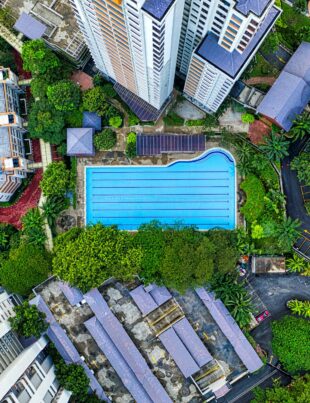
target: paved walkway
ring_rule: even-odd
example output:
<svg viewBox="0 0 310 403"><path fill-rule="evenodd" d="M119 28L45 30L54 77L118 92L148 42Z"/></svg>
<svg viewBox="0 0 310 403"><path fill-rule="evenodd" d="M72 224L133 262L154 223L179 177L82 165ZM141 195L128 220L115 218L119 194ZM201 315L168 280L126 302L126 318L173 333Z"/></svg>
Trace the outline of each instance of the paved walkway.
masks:
<svg viewBox="0 0 310 403"><path fill-rule="evenodd" d="M40 145L41 151L42 163L43 171L45 171L47 167L52 161L52 151L51 144L43 141L44 140L40 139Z"/></svg>

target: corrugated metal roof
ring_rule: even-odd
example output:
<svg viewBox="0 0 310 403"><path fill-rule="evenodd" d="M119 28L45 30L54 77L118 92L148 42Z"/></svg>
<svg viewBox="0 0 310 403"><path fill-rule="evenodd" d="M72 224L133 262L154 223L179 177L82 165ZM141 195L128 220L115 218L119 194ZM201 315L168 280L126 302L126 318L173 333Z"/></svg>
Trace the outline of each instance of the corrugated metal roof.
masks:
<svg viewBox="0 0 310 403"><path fill-rule="evenodd" d="M310 100L310 43L306 42L302 43L284 68L280 75L257 108L257 112L262 114L276 121L284 130L289 131L293 124L293 120L302 112Z"/></svg>
<svg viewBox="0 0 310 403"><path fill-rule="evenodd" d="M211 355L194 330L187 319L185 317L172 326L176 333L192 356L200 368L209 362L213 359Z"/></svg>
<svg viewBox="0 0 310 403"><path fill-rule="evenodd" d="M147 12L156 19L161 20L174 2L174 0L146 0L143 5L142 9Z"/></svg>
<svg viewBox="0 0 310 403"><path fill-rule="evenodd" d="M150 290L150 294L157 304L159 306L163 304L167 301L172 298L172 295L171 294L165 286L155 286Z"/></svg>
<svg viewBox="0 0 310 403"><path fill-rule="evenodd" d="M144 290L144 287L145 286L141 285L136 288L130 292L130 294L134 301L144 316L156 309L158 306L157 304L149 293Z"/></svg>
<svg viewBox="0 0 310 403"><path fill-rule="evenodd" d="M273 6L258 30L242 54L235 50L232 52L227 51L224 47L220 46L218 42L220 38L210 31L197 49L195 53L214 66L233 78L237 76L241 69L248 60L250 56L260 44L262 39L271 26L273 25L280 13L280 11Z"/></svg>
<svg viewBox="0 0 310 403"><path fill-rule="evenodd" d="M90 128L67 128L67 155L70 156L79 155L88 156L92 156L95 152L93 144L93 139L94 129Z"/></svg>
<svg viewBox="0 0 310 403"><path fill-rule="evenodd" d="M178 336L173 328L169 328L168 330L160 334L159 338L162 343L172 357L178 367L186 379L190 376L199 371L199 367L192 357L191 355Z"/></svg>
<svg viewBox="0 0 310 403"><path fill-rule="evenodd" d="M236 10L247 16L250 12L253 13L258 16L261 16L266 9L269 4L270 4L271 0L236 0L236 7L235 5Z"/></svg>
<svg viewBox="0 0 310 403"><path fill-rule="evenodd" d="M79 303L83 300L83 296L82 292L78 289L74 287L72 287L67 283L66 283L59 281L58 284L59 287L64 294L67 299L72 306L73 306Z"/></svg>
<svg viewBox="0 0 310 403"><path fill-rule="evenodd" d="M16 22L14 26L14 29L22 33L30 39L38 39L42 37L44 33L47 28L48 27L30 15L26 14L28 13L23 12L20 16Z"/></svg>
<svg viewBox="0 0 310 403"><path fill-rule="evenodd" d="M254 372L263 366L263 363L237 324L234 320L221 300L215 298L214 293L209 293L203 288L199 288L195 290L197 294L208 309L213 318L222 331L234 348L237 354L246 367L250 372Z"/></svg>
<svg viewBox="0 0 310 403"><path fill-rule="evenodd" d="M148 366L145 360L142 356L137 348L120 323L111 311L108 305L100 293L97 289L93 289L86 294L84 296L90 307L101 324L104 331L108 334L116 348L141 384L152 401L160 403L171 403L171 400L165 390Z"/></svg>

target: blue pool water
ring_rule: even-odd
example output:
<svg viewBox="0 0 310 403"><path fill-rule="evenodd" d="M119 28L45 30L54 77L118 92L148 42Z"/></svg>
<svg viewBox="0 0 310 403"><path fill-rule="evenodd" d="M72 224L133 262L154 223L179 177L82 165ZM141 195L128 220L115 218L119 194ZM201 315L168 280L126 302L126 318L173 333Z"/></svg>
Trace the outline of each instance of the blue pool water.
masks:
<svg viewBox="0 0 310 403"><path fill-rule="evenodd" d="M184 161L178 161L166 166L116 166L86 167L86 225L99 222L105 225L115 225L124 230L136 230L141 224L156 220L164 224L175 225L176 223L195 226L201 230L206 230L216 227L227 229L235 228L236 199L235 178L235 164L230 154L223 149L212 149L196 159Z"/></svg>

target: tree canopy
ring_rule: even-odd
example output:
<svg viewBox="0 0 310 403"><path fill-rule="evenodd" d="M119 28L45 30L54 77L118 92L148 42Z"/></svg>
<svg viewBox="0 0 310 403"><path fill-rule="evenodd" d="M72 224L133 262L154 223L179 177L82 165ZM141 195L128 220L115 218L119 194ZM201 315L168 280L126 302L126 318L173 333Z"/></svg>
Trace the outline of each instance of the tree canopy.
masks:
<svg viewBox="0 0 310 403"><path fill-rule="evenodd" d="M297 175L299 180L305 184L306 186L310 186L310 153L306 152L302 152L301 154L293 159L290 165L291 169L297 171Z"/></svg>
<svg viewBox="0 0 310 403"><path fill-rule="evenodd" d="M25 70L29 71L34 75L39 74L43 74L48 73L50 69L59 68L61 64L59 59L53 51L49 48L47 46L43 40L38 39L36 40L26 41L23 45L22 51L23 67Z"/></svg>
<svg viewBox="0 0 310 403"><path fill-rule="evenodd" d="M86 374L83 367L77 364L67 364L62 360L55 364L55 373L58 381L61 386L67 390L71 391L74 396L78 396L85 397L88 391L89 385L89 379Z"/></svg>
<svg viewBox="0 0 310 403"><path fill-rule="evenodd" d="M40 337L42 333L46 330L48 326L44 319L45 319L45 314L39 311L35 305L30 305L28 301L26 301L21 305L17 305L14 309L16 315L9 319L11 325L13 330L17 332L17 334L21 336L28 337L34 336L38 338Z"/></svg>
<svg viewBox="0 0 310 403"><path fill-rule="evenodd" d="M59 196L63 196L68 188L69 184L69 174L70 176L69 170L66 169L65 163L61 161L59 162L53 162L49 164L45 172L44 172L42 181L40 182L40 186L43 192L46 197Z"/></svg>
<svg viewBox="0 0 310 403"><path fill-rule="evenodd" d="M56 110L61 111L72 111L78 108L80 101L81 96L81 92L79 86L70 80L63 80L47 87L47 96L49 100Z"/></svg>
<svg viewBox="0 0 310 403"><path fill-rule="evenodd" d="M34 287L46 279L50 271L50 258L47 252L44 251L43 248L33 245L25 244L22 243L19 247L10 251L8 259L3 264L0 273L0 280L2 285L9 291L22 295L28 295Z"/></svg>
<svg viewBox="0 0 310 403"><path fill-rule="evenodd" d="M272 322L272 350L282 363L284 368L291 373L296 373L300 371L310 371L310 346L309 342L310 338L310 324L309 320L300 317L286 316L283 319Z"/></svg>
<svg viewBox="0 0 310 403"><path fill-rule="evenodd" d="M103 282L112 276L121 280L130 280L134 275L138 273L141 264L142 252L140 248L134 245L132 235L124 231L119 231L114 227L105 227L100 224L88 227L80 231L70 230L66 234L58 236L56 239L54 251L53 266L54 273L64 280L79 287L84 292L91 288L99 286Z"/></svg>

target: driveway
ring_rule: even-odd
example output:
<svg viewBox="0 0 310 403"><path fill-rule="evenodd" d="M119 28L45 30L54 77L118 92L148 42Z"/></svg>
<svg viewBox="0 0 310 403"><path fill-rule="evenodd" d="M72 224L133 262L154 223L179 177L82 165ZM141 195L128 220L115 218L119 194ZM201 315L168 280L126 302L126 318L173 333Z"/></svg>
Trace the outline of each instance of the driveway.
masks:
<svg viewBox="0 0 310 403"><path fill-rule="evenodd" d="M271 332L270 321L281 318L284 315L290 312L286 306L286 302L291 299L310 300L310 277L295 275L296 274L278 275L270 275L252 276L248 279L250 283L264 303L271 314L271 318L268 318L252 331L251 334L260 346L270 354L271 354Z"/></svg>

